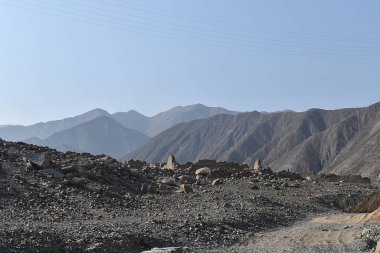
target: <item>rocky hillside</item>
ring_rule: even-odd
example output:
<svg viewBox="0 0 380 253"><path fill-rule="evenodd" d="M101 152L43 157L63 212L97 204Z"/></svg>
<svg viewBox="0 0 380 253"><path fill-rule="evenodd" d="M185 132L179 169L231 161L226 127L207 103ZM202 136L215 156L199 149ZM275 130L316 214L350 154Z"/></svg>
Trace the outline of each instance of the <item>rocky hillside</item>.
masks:
<svg viewBox="0 0 380 253"><path fill-rule="evenodd" d="M216 167L197 169L205 164L187 164L172 170L158 168L159 164L151 164L135 161L123 164L107 156L93 156L89 154L68 152L63 153L47 148L21 143L6 142L0 139L0 252L55 252L59 253L72 252L125 252L138 253L157 247L178 247L178 250L165 252L238 252L252 252L244 249L245 245L261 237L265 231L286 226L315 213L334 212L355 206L362 198L374 192L376 188L369 184L334 183L305 180L298 175L291 173L274 173L265 170L255 173L249 168L237 164L208 162ZM347 251L343 252L368 252L377 242L372 240L365 243L363 250ZM317 251L302 250L293 252L328 252L329 245L325 246ZM271 252L270 247L259 252ZM347 227L341 230L347 231Z"/></svg>
<svg viewBox="0 0 380 253"><path fill-rule="evenodd" d="M234 115L218 115L211 118L184 123L167 130L160 134L131 154L127 155L124 159L136 159L164 162L168 154L174 154L178 162L192 161L207 158L225 161L241 162L252 164L257 158L261 159L275 170L308 171L318 172L322 171L359 174L375 178L380 171L378 165L380 161L380 102L365 108L332 110L313 109L303 112L287 112L267 113L253 112Z"/></svg>
<svg viewBox="0 0 380 253"><path fill-rule="evenodd" d="M194 105L184 106L178 106L166 111L160 113L151 117L144 116L135 111L121 112L116 113L111 116L124 126L128 128L137 130L148 136L154 136L165 130L174 126L180 123L187 122L194 120L208 118L220 114L225 114L234 115L238 113L236 112L227 110L223 108L219 107L208 107L199 103Z"/></svg>

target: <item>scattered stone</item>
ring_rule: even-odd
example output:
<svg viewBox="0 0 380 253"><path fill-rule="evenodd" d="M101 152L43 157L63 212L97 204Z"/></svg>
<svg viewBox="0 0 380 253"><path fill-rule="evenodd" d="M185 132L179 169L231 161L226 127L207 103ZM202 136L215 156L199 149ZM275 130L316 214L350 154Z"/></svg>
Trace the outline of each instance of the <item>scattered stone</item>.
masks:
<svg viewBox="0 0 380 253"><path fill-rule="evenodd" d="M171 186L175 186L176 184L175 178L171 177L161 177L159 178L158 178L157 182L163 184Z"/></svg>
<svg viewBox="0 0 380 253"><path fill-rule="evenodd" d="M184 251L182 247L169 247L165 248L154 248L148 251L144 251L141 253L184 253Z"/></svg>
<svg viewBox="0 0 380 253"><path fill-rule="evenodd" d="M204 168L201 168L197 170L196 170L195 174L198 175L202 176L206 176L211 173L211 169L207 167L202 167Z"/></svg>
<svg viewBox="0 0 380 253"><path fill-rule="evenodd" d="M371 233L371 230L367 228L364 228L361 233L361 237L364 238L365 237L369 237Z"/></svg>
<svg viewBox="0 0 380 253"><path fill-rule="evenodd" d="M193 188L190 186L185 184L181 184L179 190L179 192L184 193L189 193L193 192Z"/></svg>
<svg viewBox="0 0 380 253"><path fill-rule="evenodd" d="M215 186L223 184L223 181L221 179L217 179L212 182L212 186Z"/></svg>
<svg viewBox="0 0 380 253"><path fill-rule="evenodd" d="M26 162L28 162L31 164L26 166L30 166L30 165L35 169L47 169L51 167L52 166L52 162L50 159L48 154L44 153L40 154L36 153L30 153L32 152L25 154L24 158L22 159Z"/></svg>
<svg viewBox="0 0 380 253"><path fill-rule="evenodd" d="M265 169L253 179L252 169L247 165L239 165L225 162L205 161L200 164L177 164L176 170L162 170L163 165L158 164L154 166L142 161L131 161L131 163L121 163L110 157L70 152L62 153L45 147L0 141L0 163L1 167L0 186L0 252L98 252L140 252L155 247L159 248L173 245L190 246L189 252L231 252L244 246L261 231L261 235L266 235L266 231L293 224L299 219L311 214L341 210L345 207L352 205L377 189L370 185L345 183L338 188L330 183L306 184L300 189L289 189L285 184L301 185L289 177L280 177L278 173L266 174ZM31 162L24 157L26 153L47 154L51 162L47 168L38 165L30 170L25 170L25 164ZM376 228L366 224L371 232L363 240L376 240ZM194 175L196 169L210 167L210 173ZM223 184L217 187L212 187L212 182L217 179L222 180ZM169 180L169 185L162 183L157 183L159 178ZM193 185L196 175L200 179L201 185ZM195 192L190 194L179 194L177 190L184 192ZM281 186L281 192L275 190L275 186ZM357 227L352 228L343 230L347 232ZM266 183L272 187L263 187ZM330 203L336 204L330 208ZM242 250L237 252L252 252ZM255 191L249 189L261 189Z"/></svg>

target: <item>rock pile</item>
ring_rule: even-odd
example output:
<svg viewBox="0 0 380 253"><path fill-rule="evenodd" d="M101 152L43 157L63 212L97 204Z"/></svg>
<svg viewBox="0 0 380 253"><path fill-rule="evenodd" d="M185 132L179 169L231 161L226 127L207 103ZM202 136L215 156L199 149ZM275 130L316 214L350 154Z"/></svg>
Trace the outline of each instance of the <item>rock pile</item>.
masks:
<svg viewBox="0 0 380 253"><path fill-rule="evenodd" d="M178 165L176 169L162 169L159 165L138 161L121 163L110 157L104 155L94 156L86 153L60 152L51 149L20 143L0 141L0 252L28 252L32 250L36 252L140 252L153 249L158 250L174 246L189 247L189 252L223 251L231 246L251 240L256 233L277 227L287 225L311 213L334 210L344 206L336 205L337 201L359 199L374 190L367 184L350 184L336 185L329 183L314 183L289 177L294 175L281 176L263 167L262 171L256 174L247 166L230 163L205 162L193 164Z"/></svg>

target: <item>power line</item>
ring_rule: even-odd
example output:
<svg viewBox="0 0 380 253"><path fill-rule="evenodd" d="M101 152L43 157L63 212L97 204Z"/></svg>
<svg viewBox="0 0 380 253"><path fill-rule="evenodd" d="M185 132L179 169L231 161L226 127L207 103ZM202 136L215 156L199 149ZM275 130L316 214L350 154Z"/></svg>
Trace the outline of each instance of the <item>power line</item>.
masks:
<svg viewBox="0 0 380 253"><path fill-rule="evenodd" d="M189 42L193 42L194 41L183 40L183 34L179 39L177 34L173 33L163 32L158 30L143 28L135 26L128 25L124 23L115 22L107 20L96 18L90 16L78 15L78 14L57 8L42 6L42 8L50 9L50 10L62 12L62 13L71 15L73 14L77 16L81 17L81 19L75 18L59 15L60 17L72 19L76 21L90 23L98 25L110 27L110 23L112 28L120 29L120 26L123 26L122 30L133 32L135 32L146 35L146 31L153 32L155 36L159 36L168 39L168 35L173 39ZM336 56L339 57L355 57L360 58L365 55L353 55L331 54L323 54L323 55L319 53L315 54L310 52L288 50L254 46L253 45L229 44L222 43L218 41L212 40L208 40L203 38L191 36L184 36L188 39L195 39L199 41L205 42L210 45L223 47L242 50L257 51L268 50L275 52L287 53L295 55L317 56L332 57ZM22 6L6 3L6 4L17 7L31 10L36 12L36 10ZM41 8L41 5L27 3L32 6ZM43 13L51 15L51 13L42 10L42 14ZM14 0L24 4L25 2ZM88 21L89 19L95 20L96 22L92 21ZM37 11L41 12L39 9ZM56 16L56 14L52 14ZM100 24L97 22L101 22Z"/></svg>
<svg viewBox="0 0 380 253"><path fill-rule="evenodd" d="M234 23L223 20L218 20L207 18L198 17L191 15L181 13L170 10L171 11L139 3L133 3L127 0L94 0L106 4L115 5L115 1L118 6L122 6L130 8L134 8L135 10L148 11L152 13L160 13L169 17L175 17L186 18L190 21L195 22L201 22L207 24L219 26L228 26L236 28L238 27L246 30L248 29L260 33L270 34L275 33L280 33L295 36L314 39L328 40L335 41L346 41L350 40L355 43L367 43L371 41L380 43L380 39L374 38L366 38L344 37L338 37L329 35L319 34L303 33L288 31L284 31L272 29L265 29L265 30L254 27L250 25Z"/></svg>
<svg viewBox="0 0 380 253"><path fill-rule="evenodd" d="M146 22L143 20L150 20L156 23L162 23L171 26L171 30L175 30L181 32L191 33L196 35L207 36L214 34L214 36L239 42L248 43L270 44L278 46L297 47L308 49L335 50L343 50L347 49L351 51L379 51L378 49L358 47L348 47L344 45L337 45L333 47L329 46L327 47L324 45L316 45L308 43L303 43L287 41L270 39L261 37L256 37L248 36L240 34L231 34L223 32L196 28L186 27L185 26L159 20L147 18L123 12L111 10L106 10L109 12L125 15L129 17L133 17L138 19L137 23L153 26L158 28L162 28L162 26L152 23ZM113 19L121 20L125 21L124 18L115 17L107 15L95 13L95 15L98 15ZM78 3L82 6L89 7L98 10L104 11L104 9L89 5ZM78 11L78 9L54 3L54 4ZM66 0L66 2L70 2L74 3L78 5L75 1ZM84 12L88 13L87 9ZM42 0L37 1L43 2Z"/></svg>

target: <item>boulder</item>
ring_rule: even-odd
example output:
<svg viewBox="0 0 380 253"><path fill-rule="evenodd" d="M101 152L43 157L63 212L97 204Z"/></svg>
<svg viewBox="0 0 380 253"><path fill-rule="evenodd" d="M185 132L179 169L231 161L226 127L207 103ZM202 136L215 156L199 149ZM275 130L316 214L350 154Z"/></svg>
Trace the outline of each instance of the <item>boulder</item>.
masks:
<svg viewBox="0 0 380 253"><path fill-rule="evenodd" d="M212 186L215 186L223 184L223 181L221 179L217 179L212 182Z"/></svg>
<svg viewBox="0 0 380 253"><path fill-rule="evenodd" d="M49 154L43 153L42 154L36 153L27 153L23 158L24 161L27 162L27 166L36 169L47 169L52 167L52 162L48 155Z"/></svg>
<svg viewBox="0 0 380 253"><path fill-rule="evenodd" d="M193 190L191 186L185 184L181 184L180 187L179 192L184 193L189 193L193 192Z"/></svg>
<svg viewBox="0 0 380 253"><path fill-rule="evenodd" d="M141 252L143 253L183 253L185 252L183 248L181 247L169 247L165 248L154 248L150 250L146 251Z"/></svg>
<svg viewBox="0 0 380 253"><path fill-rule="evenodd" d="M163 184L173 186L177 183L176 182L175 178L171 177L161 177L159 178L158 178L157 182Z"/></svg>
<svg viewBox="0 0 380 253"><path fill-rule="evenodd" d="M196 170L195 174L197 175L206 176L211 173L211 169L208 167L205 167L201 168L197 170Z"/></svg>

